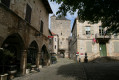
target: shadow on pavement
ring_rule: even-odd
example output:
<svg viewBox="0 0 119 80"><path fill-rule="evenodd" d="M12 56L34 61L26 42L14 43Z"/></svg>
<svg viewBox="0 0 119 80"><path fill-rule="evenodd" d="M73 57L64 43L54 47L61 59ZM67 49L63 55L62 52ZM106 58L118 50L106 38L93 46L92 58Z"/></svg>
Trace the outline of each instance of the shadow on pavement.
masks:
<svg viewBox="0 0 119 80"><path fill-rule="evenodd" d="M58 68L57 75L61 75L65 77L74 77L75 79L76 80L85 80L82 78L86 77L83 75L83 70L81 64L75 63L70 64L64 65Z"/></svg>
<svg viewBox="0 0 119 80"><path fill-rule="evenodd" d="M119 62L119 57L107 56L103 56L105 57L99 57L92 59L94 60L92 60L88 62L98 63L102 63L115 62Z"/></svg>
<svg viewBox="0 0 119 80"><path fill-rule="evenodd" d="M83 64L84 68L87 78L87 80L119 80L119 63L98 63L100 64L96 63L92 63L94 64L89 63L85 64L87 63Z"/></svg>

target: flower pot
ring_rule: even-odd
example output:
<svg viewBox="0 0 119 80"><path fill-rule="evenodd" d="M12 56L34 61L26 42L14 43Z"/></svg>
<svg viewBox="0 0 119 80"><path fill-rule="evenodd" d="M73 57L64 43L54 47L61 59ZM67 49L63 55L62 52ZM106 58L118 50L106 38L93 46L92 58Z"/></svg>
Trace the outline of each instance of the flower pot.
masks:
<svg viewBox="0 0 119 80"><path fill-rule="evenodd" d="M32 67L31 72L37 72L35 71L36 65L32 65L31 67L31 69Z"/></svg>
<svg viewBox="0 0 119 80"><path fill-rule="evenodd" d="M30 73L30 69L26 69L26 74L29 74Z"/></svg>
<svg viewBox="0 0 119 80"><path fill-rule="evenodd" d="M42 68L42 65L39 65L39 68Z"/></svg>
<svg viewBox="0 0 119 80"><path fill-rule="evenodd" d="M7 80L7 78L8 74L3 74L5 75L0 75L0 80Z"/></svg>
<svg viewBox="0 0 119 80"><path fill-rule="evenodd" d="M10 74L14 74L18 71L17 70L13 70L8 72Z"/></svg>
<svg viewBox="0 0 119 80"><path fill-rule="evenodd" d="M17 71L18 70L13 70L8 72L9 74L9 76L10 80L12 80L13 79L15 74Z"/></svg>

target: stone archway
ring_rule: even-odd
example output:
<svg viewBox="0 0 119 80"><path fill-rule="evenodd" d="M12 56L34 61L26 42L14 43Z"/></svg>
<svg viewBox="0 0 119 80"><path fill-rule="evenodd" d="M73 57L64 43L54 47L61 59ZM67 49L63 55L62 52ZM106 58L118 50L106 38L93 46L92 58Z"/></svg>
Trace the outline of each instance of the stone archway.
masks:
<svg viewBox="0 0 119 80"><path fill-rule="evenodd" d="M50 58L50 56L47 50L47 47L44 45L43 44L41 51L41 63L39 63L43 66L47 66L48 65L48 61Z"/></svg>
<svg viewBox="0 0 119 80"><path fill-rule="evenodd" d="M14 33L14 34L9 35L3 42L2 46L0 47L3 48L4 53L3 54L1 62L0 60L0 65L5 67L3 68L5 69L1 71L2 67L0 70L0 72L5 71L3 72L7 72L11 69L10 68L9 66L13 66L14 64L14 66L18 73L19 71L20 73L21 68L20 70L21 62L21 58L22 54L21 56L22 51L24 48L24 42L21 37L18 33ZM4 65L2 63L2 61L4 61ZM6 60L3 59L6 58ZM10 56L11 55L13 56Z"/></svg>
<svg viewBox="0 0 119 80"><path fill-rule="evenodd" d="M37 61L38 48L38 45L36 41L32 41L30 45L29 46L27 56L27 63L31 63L32 65L36 65Z"/></svg>
<svg viewBox="0 0 119 80"><path fill-rule="evenodd" d="M65 58L65 50L60 50L60 58Z"/></svg>

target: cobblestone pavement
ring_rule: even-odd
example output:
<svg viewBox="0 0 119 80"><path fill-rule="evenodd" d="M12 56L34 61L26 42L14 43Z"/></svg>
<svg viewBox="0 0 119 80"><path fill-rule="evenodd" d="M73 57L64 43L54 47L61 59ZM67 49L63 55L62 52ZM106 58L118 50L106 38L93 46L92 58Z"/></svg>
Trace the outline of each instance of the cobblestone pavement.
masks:
<svg viewBox="0 0 119 80"><path fill-rule="evenodd" d="M61 58L62 59L58 59L58 62L55 64L53 64L47 67L42 68L40 72L36 73L29 74L24 76L15 78L14 80L85 80L85 74L83 70L83 66L82 68L81 64L75 63L73 60Z"/></svg>
<svg viewBox="0 0 119 80"><path fill-rule="evenodd" d="M85 72L87 77L86 76L87 80L119 80L119 63L117 62L115 63L86 63L88 64L85 63L83 64Z"/></svg>
<svg viewBox="0 0 119 80"><path fill-rule="evenodd" d="M35 73L31 73L24 76L15 78L14 80L119 80L119 63L115 62L117 63L75 63L73 60L61 58L62 59L58 59L58 62L55 64L51 65L47 67L42 68L40 72Z"/></svg>

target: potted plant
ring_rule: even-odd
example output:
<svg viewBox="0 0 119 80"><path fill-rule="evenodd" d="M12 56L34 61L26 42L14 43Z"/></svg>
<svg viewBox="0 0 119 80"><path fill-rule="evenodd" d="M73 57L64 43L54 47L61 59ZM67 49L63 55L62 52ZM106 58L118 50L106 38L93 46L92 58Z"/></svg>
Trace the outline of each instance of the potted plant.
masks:
<svg viewBox="0 0 119 80"><path fill-rule="evenodd" d="M30 73L31 67L31 63L27 63L26 74Z"/></svg>
<svg viewBox="0 0 119 80"><path fill-rule="evenodd" d="M6 67L8 66L6 66L8 62L6 61L10 61L7 59L11 58L15 57L13 56L15 55L8 50L1 48L0 51L0 57L1 61L0 59L0 65L2 65L2 71L0 76L1 80L7 80L8 73L7 75L6 71L7 73Z"/></svg>

